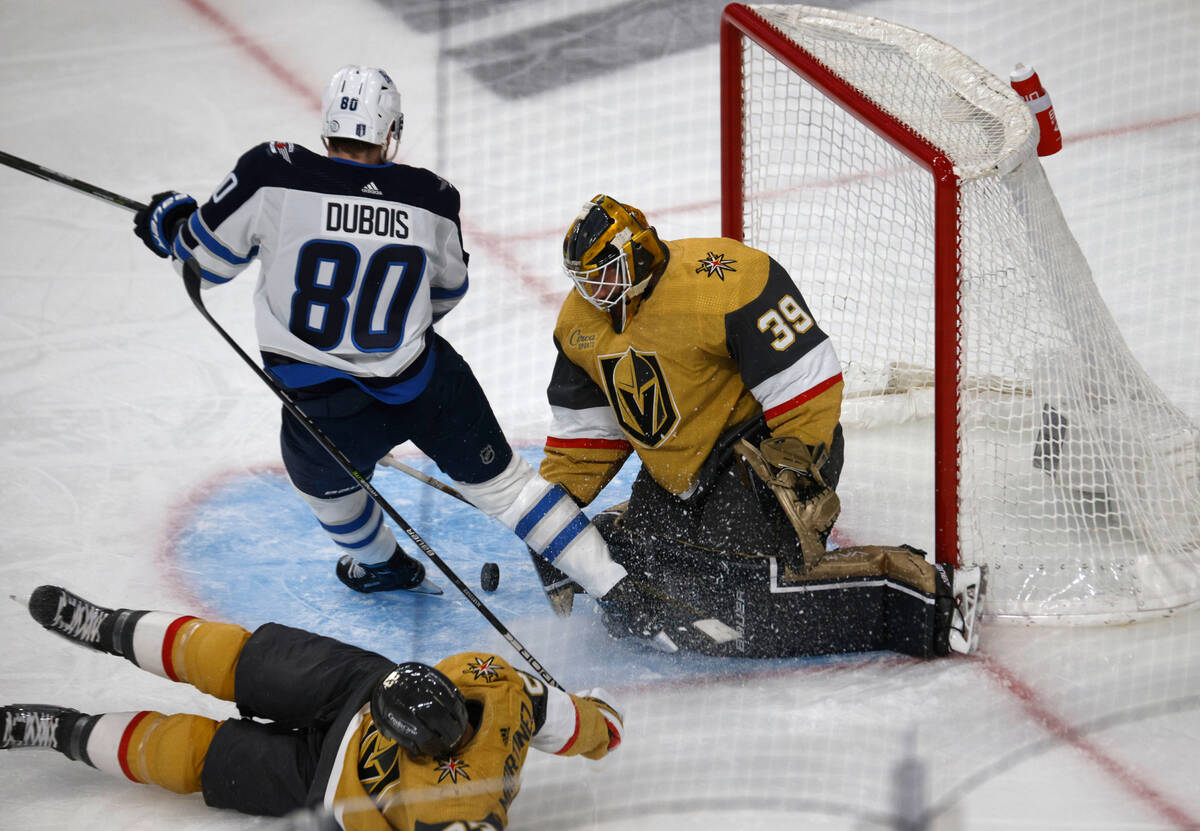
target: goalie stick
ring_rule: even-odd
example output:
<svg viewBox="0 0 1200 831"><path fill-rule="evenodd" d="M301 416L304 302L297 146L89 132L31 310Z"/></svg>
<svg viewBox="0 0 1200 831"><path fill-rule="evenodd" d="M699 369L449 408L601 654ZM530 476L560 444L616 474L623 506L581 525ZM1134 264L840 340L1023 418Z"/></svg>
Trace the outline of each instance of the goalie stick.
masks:
<svg viewBox="0 0 1200 831"><path fill-rule="evenodd" d="M374 487L320 429L301 410L284 388L254 362L235 340L208 311L200 294L202 277L199 265L193 258L183 263L183 282L188 295L199 312L237 354L275 394L286 408L312 435L334 459L363 489L413 542L446 576L510 645L538 674L545 682L559 689L564 689L519 640L508 629ZM145 204L51 170L0 150L0 162L13 168L135 212L144 208Z"/></svg>

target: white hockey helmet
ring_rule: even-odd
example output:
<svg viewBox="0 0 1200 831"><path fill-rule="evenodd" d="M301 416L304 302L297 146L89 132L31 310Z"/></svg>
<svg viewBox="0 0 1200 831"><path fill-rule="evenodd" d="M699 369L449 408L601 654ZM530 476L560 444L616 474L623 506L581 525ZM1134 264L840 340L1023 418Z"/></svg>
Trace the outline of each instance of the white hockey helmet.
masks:
<svg viewBox="0 0 1200 831"><path fill-rule="evenodd" d="M382 146L386 144L390 131L394 141L398 143L403 125L400 96L393 81L384 70L367 66L348 65L339 69L333 76L324 94L322 103L323 121L321 134L323 138L345 138Z"/></svg>

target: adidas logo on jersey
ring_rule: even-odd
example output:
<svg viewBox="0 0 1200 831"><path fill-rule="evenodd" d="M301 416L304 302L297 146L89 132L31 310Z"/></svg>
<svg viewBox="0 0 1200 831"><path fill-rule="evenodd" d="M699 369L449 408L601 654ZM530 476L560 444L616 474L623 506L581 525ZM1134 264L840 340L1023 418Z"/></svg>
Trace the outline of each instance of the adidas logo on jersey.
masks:
<svg viewBox="0 0 1200 831"><path fill-rule="evenodd" d="M373 196L382 196L383 194L381 190L377 187L373 181L369 181L361 190L362 193Z"/></svg>

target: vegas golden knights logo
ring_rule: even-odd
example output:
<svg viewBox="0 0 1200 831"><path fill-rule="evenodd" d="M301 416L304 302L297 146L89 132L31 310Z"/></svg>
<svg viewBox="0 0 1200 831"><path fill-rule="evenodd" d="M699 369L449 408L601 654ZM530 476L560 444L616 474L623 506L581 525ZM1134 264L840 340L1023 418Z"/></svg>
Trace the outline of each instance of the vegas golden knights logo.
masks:
<svg viewBox="0 0 1200 831"><path fill-rule="evenodd" d="M630 347L623 353L598 358L607 393L620 425L632 438L649 447L654 447L660 444L672 433L678 422L679 416L664 373L655 353L639 352Z"/></svg>
<svg viewBox="0 0 1200 831"><path fill-rule="evenodd" d="M368 794L377 795L394 782L399 776L398 759L399 746L381 735L373 724L360 745L358 764L358 772L359 778Z"/></svg>

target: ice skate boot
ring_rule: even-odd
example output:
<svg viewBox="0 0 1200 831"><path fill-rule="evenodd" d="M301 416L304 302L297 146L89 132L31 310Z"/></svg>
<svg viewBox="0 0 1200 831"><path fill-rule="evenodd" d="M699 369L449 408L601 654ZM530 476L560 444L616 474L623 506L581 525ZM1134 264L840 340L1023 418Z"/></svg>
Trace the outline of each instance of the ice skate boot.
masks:
<svg viewBox="0 0 1200 831"><path fill-rule="evenodd" d="M986 587L986 566L973 566L966 568L959 568L954 571L952 580L954 608L948 634L948 645L951 652L963 654L971 654L977 650L979 641L979 626Z"/></svg>
<svg viewBox="0 0 1200 831"><path fill-rule="evenodd" d="M440 587L425 578L425 566L405 553L398 544L391 557L386 561L372 564L362 563L349 554L343 555L337 563L336 574L340 581L352 590L362 593L402 590L426 594L442 594Z"/></svg>
<svg viewBox="0 0 1200 831"><path fill-rule="evenodd" d="M109 654L119 655L113 633L123 612L127 614L128 610L113 610L90 602L61 587L52 585L37 586L31 594L28 604L30 615L43 627L79 645Z"/></svg>
<svg viewBox="0 0 1200 831"><path fill-rule="evenodd" d="M528 549L530 557L541 582L545 594L555 614L560 617L567 617L572 615L574 596L584 592L581 586L531 549Z"/></svg>
<svg viewBox="0 0 1200 831"><path fill-rule="evenodd" d="M91 726L98 719L74 709L50 705L32 704L13 704L0 707L0 749L38 749L57 750L72 759L87 761L82 751Z"/></svg>

